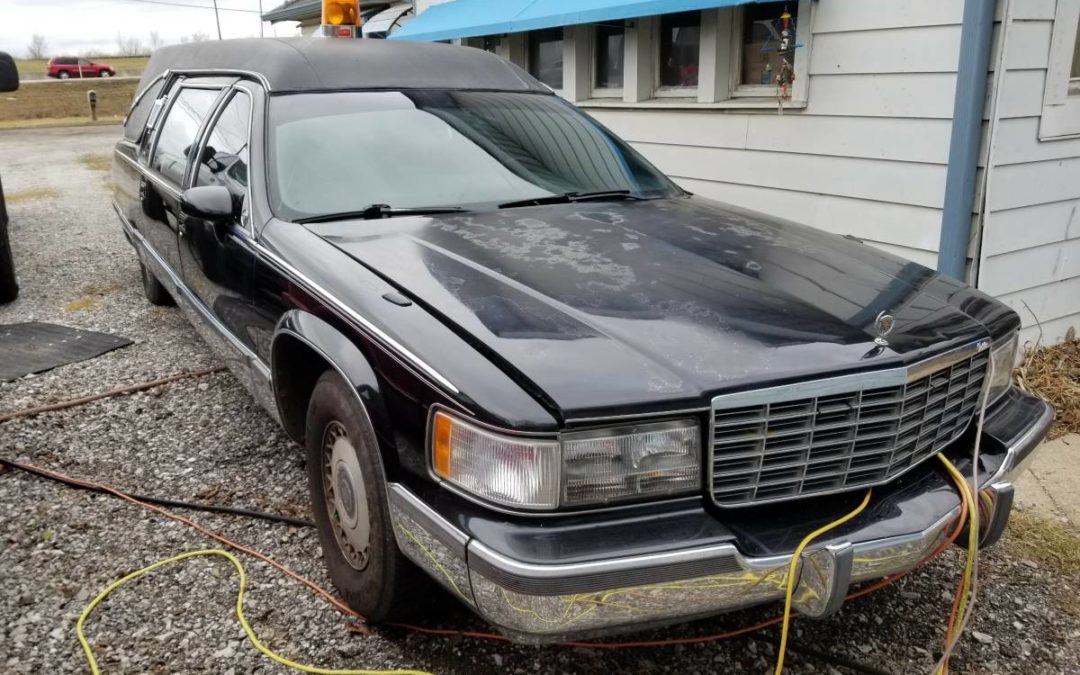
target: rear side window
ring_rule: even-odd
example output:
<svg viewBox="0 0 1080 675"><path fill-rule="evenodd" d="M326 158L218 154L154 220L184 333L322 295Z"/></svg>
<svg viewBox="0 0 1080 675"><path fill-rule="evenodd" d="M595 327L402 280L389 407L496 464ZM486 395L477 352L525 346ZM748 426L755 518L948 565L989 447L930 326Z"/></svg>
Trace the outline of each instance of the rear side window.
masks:
<svg viewBox="0 0 1080 675"><path fill-rule="evenodd" d="M124 138L137 143L140 139L144 130L150 112L156 100L160 95L165 79L160 78L146 89L130 111L124 125Z"/></svg>
<svg viewBox="0 0 1080 675"><path fill-rule="evenodd" d="M219 91L215 90L186 88L180 90L164 119L151 162L151 168L161 173L163 177L177 185L182 183L189 154L194 146L197 133L205 117L217 98Z"/></svg>

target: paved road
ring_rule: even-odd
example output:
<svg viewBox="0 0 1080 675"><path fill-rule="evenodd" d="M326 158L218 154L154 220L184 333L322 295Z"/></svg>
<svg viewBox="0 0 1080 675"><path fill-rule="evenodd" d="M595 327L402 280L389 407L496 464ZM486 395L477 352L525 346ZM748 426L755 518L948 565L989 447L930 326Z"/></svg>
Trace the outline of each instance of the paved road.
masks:
<svg viewBox="0 0 1080 675"><path fill-rule="evenodd" d="M92 168L111 151L117 127L0 132L0 171L10 194L13 244L23 289L20 301L0 308L0 324L38 319L132 337L136 344L103 357L0 386L0 412L93 392L218 363L175 309L150 307L141 297L135 260L109 208L108 173ZM76 409L0 424L0 456L20 458L146 493L304 515L307 503L301 455L227 373ZM0 673L86 672L73 630L74 620L90 598L110 581L154 560L208 544L201 536L106 497L73 491L13 471L0 474ZM534 648L377 631L372 635L348 634L341 616L309 592L261 564L250 563L249 615L261 636L291 658L328 667L416 667L443 673L667 673L768 672L773 661L776 630L709 644L639 650ZM245 642L231 612L236 579L224 561L198 561L163 571L115 594L89 623L88 632L106 672L183 672L280 673ZM1033 548L1032 540L1013 527L1002 545L981 557L981 601L971 628L952 664L958 673L1080 673L1080 626L1075 599L1080 588L1075 571ZM956 550L878 594L850 602L839 615L822 622L797 621L795 642L895 673L929 671L939 645L962 555ZM309 530L228 516L199 514L194 518L268 553L321 583L327 583L314 534ZM644 635L648 638L712 634L771 617L778 611L772 606ZM434 595L427 623L484 631L483 623ZM796 652L788 661L792 673L850 672Z"/></svg>

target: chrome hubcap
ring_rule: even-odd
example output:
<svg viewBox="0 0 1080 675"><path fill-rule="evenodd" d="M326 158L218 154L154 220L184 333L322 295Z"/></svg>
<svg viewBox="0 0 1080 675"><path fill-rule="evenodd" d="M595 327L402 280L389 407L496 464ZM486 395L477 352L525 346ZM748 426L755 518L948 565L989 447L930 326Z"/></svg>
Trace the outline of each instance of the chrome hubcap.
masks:
<svg viewBox="0 0 1080 675"><path fill-rule="evenodd" d="M334 536L340 550L346 560L354 569L363 570L368 564L370 540L370 524L366 494L356 451L344 426L339 421L333 421L325 428L322 446L322 469L324 498Z"/></svg>

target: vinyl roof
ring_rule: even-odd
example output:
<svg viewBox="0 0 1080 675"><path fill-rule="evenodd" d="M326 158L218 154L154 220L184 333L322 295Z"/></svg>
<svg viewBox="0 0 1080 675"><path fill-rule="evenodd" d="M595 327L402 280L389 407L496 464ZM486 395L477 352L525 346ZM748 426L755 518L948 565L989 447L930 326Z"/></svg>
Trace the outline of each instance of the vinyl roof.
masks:
<svg viewBox="0 0 1080 675"><path fill-rule="evenodd" d="M258 74L273 92L285 92L384 89L458 89L548 92L547 88L516 66L492 54L473 48L434 43L398 42L369 39L301 38L254 38L236 40L208 41L168 46L155 51L144 72L140 90L164 71L197 71L201 70L244 71Z"/></svg>

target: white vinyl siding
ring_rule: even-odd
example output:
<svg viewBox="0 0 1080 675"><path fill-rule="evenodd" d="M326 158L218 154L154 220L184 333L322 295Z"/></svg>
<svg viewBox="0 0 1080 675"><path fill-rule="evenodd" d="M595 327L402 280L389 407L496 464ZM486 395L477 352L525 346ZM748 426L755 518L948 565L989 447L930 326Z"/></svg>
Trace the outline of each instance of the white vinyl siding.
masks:
<svg viewBox="0 0 1080 675"><path fill-rule="evenodd" d="M776 108L749 111L611 109L579 103L691 192L843 234L850 234L890 252L930 266L936 265L956 77L962 6L961 0L894 3L859 0L824 0L809 4L813 16L800 16L801 25L814 27L808 59L809 71L796 73L807 84L806 108L777 114Z"/></svg>
<svg viewBox="0 0 1080 675"><path fill-rule="evenodd" d="M1080 326L1080 138L1039 141L1043 104L1057 3L1047 0L1013 0L1014 14L1007 45L1007 70L1002 87L1002 119L998 125L992 148L983 147L983 165L991 161L986 217L983 228L979 288L1001 299L1020 314L1025 326L1022 336L1023 341L1051 344L1061 340L1070 326ZM1075 3L1079 0L1058 0L1063 3Z"/></svg>

